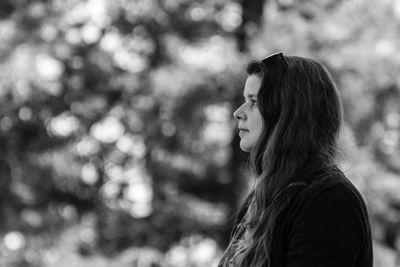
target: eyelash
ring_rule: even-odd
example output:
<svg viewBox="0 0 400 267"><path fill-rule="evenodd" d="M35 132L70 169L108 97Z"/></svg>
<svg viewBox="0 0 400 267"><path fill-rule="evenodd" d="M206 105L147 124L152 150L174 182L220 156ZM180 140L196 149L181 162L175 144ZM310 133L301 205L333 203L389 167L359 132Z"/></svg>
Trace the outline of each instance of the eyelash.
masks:
<svg viewBox="0 0 400 267"><path fill-rule="evenodd" d="M255 100L251 100L250 103L251 103L250 107L253 108L256 106L257 102Z"/></svg>

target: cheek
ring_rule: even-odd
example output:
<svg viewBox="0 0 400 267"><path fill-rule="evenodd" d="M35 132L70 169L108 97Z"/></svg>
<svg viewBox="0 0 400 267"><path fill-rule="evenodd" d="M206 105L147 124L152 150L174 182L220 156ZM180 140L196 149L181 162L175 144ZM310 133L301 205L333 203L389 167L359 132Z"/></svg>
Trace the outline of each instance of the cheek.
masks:
<svg viewBox="0 0 400 267"><path fill-rule="evenodd" d="M253 128L252 126L251 134L251 138L252 142L256 142L261 134L263 130L263 122L262 118L260 114L257 114L257 116L254 116L252 122Z"/></svg>
<svg viewBox="0 0 400 267"><path fill-rule="evenodd" d="M257 129L257 131L260 135L263 129L263 123L264 125L263 120L261 114L257 114L257 117L255 122Z"/></svg>
<svg viewBox="0 0 400 267"><path fill-rule="evenodd" d="M256 131L255 132L255 139L257 140L261 135L263 128L261 122L258 126Z"/></svg>

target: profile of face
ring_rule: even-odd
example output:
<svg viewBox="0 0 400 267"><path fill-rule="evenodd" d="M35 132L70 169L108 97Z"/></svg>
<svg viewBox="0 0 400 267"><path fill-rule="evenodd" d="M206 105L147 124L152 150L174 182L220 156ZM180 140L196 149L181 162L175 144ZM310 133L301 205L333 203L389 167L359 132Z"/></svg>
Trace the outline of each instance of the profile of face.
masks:
<svg viewBox="0 0 400 267"><path fill-rule="evenodd" d="M234 118L238 121L238 126L240 139L240 147L243 151L248 152L253 148L262 132L263 126L263 120L258 108L257 100L257 96L261 83L261 78L257 75L253 74L248 76L244 88L243 94L245 102L233 113Z"/></svg>

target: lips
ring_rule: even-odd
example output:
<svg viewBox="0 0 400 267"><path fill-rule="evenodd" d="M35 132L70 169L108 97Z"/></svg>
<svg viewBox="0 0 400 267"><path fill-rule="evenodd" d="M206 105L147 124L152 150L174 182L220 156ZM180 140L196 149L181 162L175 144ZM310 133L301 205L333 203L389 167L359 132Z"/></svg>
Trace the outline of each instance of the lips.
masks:
<svg viewBox="0 0 400 267"><path fill-rule="evenodd" d="M243 128L242 128L237 129L239 130L238 134L240 134L238 135L242 137L244 134L250 132L248 130Z"/></svg>
<svg viewBox="0 0 400 267"><path fill-rule="evenodd" d="M244 130L239 130L239 131L238 135L243 138L244 138L244 136L250 131Z"/></svg>

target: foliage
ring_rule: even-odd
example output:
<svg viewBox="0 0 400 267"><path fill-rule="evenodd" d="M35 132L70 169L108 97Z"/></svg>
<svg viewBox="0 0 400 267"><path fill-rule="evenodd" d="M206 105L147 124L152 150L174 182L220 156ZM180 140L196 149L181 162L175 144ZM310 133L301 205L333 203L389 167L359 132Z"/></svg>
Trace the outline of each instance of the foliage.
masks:
<svg viewBox="0 0 400 267"><path fill-rule="evenodd" d="M10 266L147 266L164 263L170 266L214 266L227 243L236 208L250 178L244 153L240 151L232 113L241 101L245 64L252 58L260 58L278 49L288 54L308 56L318 59L329 68L338 84L344 103L346 124L343 130L341 163L351 179L365 196L370 210L377 250L376 266L394 266L396 259L394 252L398 247L400 172L399 158L400 98L397 73L400 55L396 48L400 9L396 1L272 1L250 4L246 2L201 0L135 1L78 0L18 1L5 0L0 3L0 65L0 146L3 152L0 157L1 184L0 193L1 265Z"/></svg>

